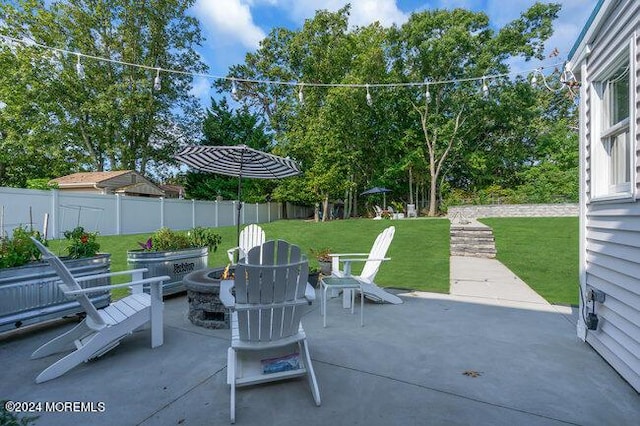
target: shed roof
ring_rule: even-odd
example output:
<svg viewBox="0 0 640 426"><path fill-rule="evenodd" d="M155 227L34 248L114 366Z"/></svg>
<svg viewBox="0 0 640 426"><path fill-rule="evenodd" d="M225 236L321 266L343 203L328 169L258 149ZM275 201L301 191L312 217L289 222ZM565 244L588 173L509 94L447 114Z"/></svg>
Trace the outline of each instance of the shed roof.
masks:
<svg viewBox="0 0 640 426"><path fill-rule="evenodd" d="M81 172L68 175L57 178L51 180L51 182L55 182L60 185L71 184L88 184L86 185L96 184L112 178L134 172L130 170L123 170L119 171L95 172Z"/></svg>

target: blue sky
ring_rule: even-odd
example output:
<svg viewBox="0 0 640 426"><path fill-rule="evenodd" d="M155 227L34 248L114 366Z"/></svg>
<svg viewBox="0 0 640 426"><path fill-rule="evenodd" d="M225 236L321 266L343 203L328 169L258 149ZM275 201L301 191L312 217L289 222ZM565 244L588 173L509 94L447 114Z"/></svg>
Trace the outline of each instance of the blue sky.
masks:
<svg viewBox="0 0 640 426"><path fill-rule="evenodd" d="M247 52L255 51L259 43L273 27L301 28L305 20L313 17L316 9L326 9L334 11L344 6L348 0L197 0L190 13L200 21L205 41L199 51L209 68L208 75L225 76L230 65L242 63ZM350 26L362 26L378 21L384 26L399 25L406 21L411 12L428 9L461 7L487 13L493 26L499 28L516 18L533 4L533 0L351 0ZM516 61L512 63L513 70L529 70L541 65L553 63L564 60L588 18L596 2L587 0L555 0L563 6L558 18L554 23L554 34L545 47L548 54L556 47L560 52L560 57L541 63L524 63ZM215 91L209 87L212 81L198 77L194 83L194 94L203 100L205 106L209 105L209 97L215 95Z"/></svg>

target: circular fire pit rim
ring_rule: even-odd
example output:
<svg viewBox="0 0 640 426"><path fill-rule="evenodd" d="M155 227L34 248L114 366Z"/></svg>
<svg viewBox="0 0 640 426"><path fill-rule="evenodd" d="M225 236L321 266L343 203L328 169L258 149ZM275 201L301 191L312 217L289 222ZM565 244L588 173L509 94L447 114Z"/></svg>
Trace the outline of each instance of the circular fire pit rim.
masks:
<svg viewBox="0 0 640 426"><path fill-rule="evenodd" d="M208 293L219 292L219 285L223 278L212 278L210 274L218 273L221 275L226 267L218 267L216 268L207 268L189 273L183 280L185 287L189 290L204 293ZM233 272L233 268L229 268L230 272Z"/></svg>

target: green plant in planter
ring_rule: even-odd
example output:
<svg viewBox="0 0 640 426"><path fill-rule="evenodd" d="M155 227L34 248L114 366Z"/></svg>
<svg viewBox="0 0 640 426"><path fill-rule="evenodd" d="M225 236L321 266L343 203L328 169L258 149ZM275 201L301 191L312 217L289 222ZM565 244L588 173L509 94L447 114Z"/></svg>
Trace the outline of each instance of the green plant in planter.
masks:
<svg viewBox="0 0 640 426"><path fill-rule="evenodd" d="M64 236L69 243L67 249L69 258L74 259L93 257L98 253L100 246L97 240L97 232L86 232L83 227L79 226L72 230L64 232Z"/></svg>
<svg viewBox="0 0 640 426"><path fill-rule="evenodd" d="M0 238L0 268L7 268L21 266L33 261L37 261L41 258L41 254L29 238L32 236L46 244L46 241L43 241L38 231L30 231L25 227L19 226L13 230L13 234L12 238Z"/></svg>
<svg viewBox="0 0 640 426"><path fill-rule="evenodd" d="M173 231L166 227L158 229L145 243L138 243L144 251L172 251L191 248L206 247L215 252L222 239L220 235L216 233L211 229L199 227L194 228L186 233Z"/></svg>
<svg viewBox="0 0 640 426"><path fill-rule="evenodd" d="M332 259L329 255L331 254L331 250L332 249L324 247L326 248L314 249L310 249L311 254L320 262L330 262L333 260Z"/></svg>

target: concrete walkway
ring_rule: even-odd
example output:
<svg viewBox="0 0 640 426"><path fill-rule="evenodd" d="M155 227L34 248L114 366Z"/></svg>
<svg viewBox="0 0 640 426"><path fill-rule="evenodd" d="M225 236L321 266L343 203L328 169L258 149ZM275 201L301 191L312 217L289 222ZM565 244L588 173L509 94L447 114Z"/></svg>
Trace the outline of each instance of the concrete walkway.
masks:
<svg viewBox="0 0 640 426"><path fill-rule="evenodd" d="M508 268L496 259L474 257L452 256L450 260L450 294L458 300L501 306L518 307L536 310L551 311L569 315L573 315L572 308L552 305L532 289Z"/></svg>
<svg viewBox="0 0 640 426"><path fill-rule="evenodd" d="M365 327L359 326L359 313L343 309L340 297L328 301L329 326L323 329L319 302L303 321L322 395L322 407L315 407L307 381L302 379L238 389L237 399L237 425L558 425L636 425L640 416L640 397L598 354L577 338L569 310L549 305L527 289L526 285L495 260L452 257L452 295L415 292L400 294L403 305L365 303ZM151 350L148 331L136 332L104 357L78 367L59 378L36 386L33 380L40 371L56 360L56 356L31 361L28 356L36 347L74 325L68 322L0 338L0 399L37 402L70 401L104 403L104 410L93 412L42 412L35 425L225 425L229 419L229 389L226 383L226 352L230 339L229 330L211 330L193 326L186 317L187 304L185 295L165 300L165 345Z"/></svg>

